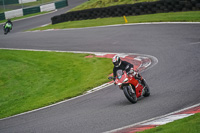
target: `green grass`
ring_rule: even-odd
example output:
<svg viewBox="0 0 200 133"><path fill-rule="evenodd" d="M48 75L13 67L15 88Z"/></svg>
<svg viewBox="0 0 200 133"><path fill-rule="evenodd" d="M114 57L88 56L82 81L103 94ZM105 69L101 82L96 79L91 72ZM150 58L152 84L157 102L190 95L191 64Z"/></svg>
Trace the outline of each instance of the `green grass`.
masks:
<svg viewBox="0 0 200 133"><path fill-rule="evenodd" d="M171 123L169 123L165 125L160 126L152 129L141 132L139 133L199 133L200 131L200 113L193 115L189 117L175 121Z"/></svg>
<svg viewBox="0 0 200 133"><path fill-rule="evenodd" d="M71 11L83 10L88 9L95 8L99 8L111 6L126 4L133 4L143 2L148 2L159 1L157 0L88 0L88 1L70 10Z"/></svg>
<svg viewBox="0 0 200 133"><path fill-rule="evenodd" d="M27 15L19 17L12 18L11 21L18 20L30 17L38 15L40 15L45 14L50 12L46 11L45 12L41 12ZM8 20L1 20L0 23L4 23Z"/></svg>
<svg viewBox="0 0 200 133"><path fill-rule="evenodd" d="M5 10L2 8L0 8L0 13L6 12L7 11L11 11L9 9L5 9Z"/></svg>
<svg viewBox="0 0 200 133"><path fill-rule="evenodd" d="M127 16L128 23L136 23L155 22L200 22L200 11L190 11L186 12L180 12L162 13L146 15L132 16ZM90 27L99 26L111 25L120 24L124 24L125 22L123 17L114 17L112 18L101 18L88 20L76 21L71 21L57 24L53 25L51 24L47 26L43 27L36 28L29 31L37 30L56 29L76 28Z"/></svg>
<svg viewBox="0 0 200 133"><path fill-rule="evenodd" d="M94 87L101 85L106 82L108 82L107 76L112 72L112 64L111 59L99 58L85 58L86 54L63 53L55 52L38 52L26 51L4 50L0 50L0 103L0 118L2 118L17 114L44 106L80 95Z"/></svg>

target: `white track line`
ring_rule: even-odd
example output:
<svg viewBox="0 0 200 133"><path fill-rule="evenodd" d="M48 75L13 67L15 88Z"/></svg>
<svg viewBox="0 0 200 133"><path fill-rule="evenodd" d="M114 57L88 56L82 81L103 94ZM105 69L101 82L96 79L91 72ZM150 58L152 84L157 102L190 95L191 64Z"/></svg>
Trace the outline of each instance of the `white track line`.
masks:
<svg viewBox="0 0 200 133"><path fill-rule="evenodd" d="M200 42L193 42L195 43L190 43L191 45L200 44Z"/></svg>
<svg viewBox="0 0 200 133"><path fill-rule="evenodd" d="M112 27L127 26L142 25L156 25L160 24L158 25L163 24L200 24L200 22L152 22L148 23L148 22L146 23L137 23L123 24L117 24L113 25L99 26L90 27L78 28L74 28L60 29L55 29L41 30L37 30L37 32L53 31L57 31L61 30L59 31L75 30L87 29L96 28L101 28ZM30 32L34 32L32 31L27 31L25 32L22 33Z"/></svg>

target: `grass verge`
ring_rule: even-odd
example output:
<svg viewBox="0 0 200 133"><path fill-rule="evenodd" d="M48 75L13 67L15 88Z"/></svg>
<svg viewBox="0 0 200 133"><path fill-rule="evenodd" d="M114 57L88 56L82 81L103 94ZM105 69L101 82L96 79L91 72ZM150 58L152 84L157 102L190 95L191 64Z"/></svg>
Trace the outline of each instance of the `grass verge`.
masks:
<svg viewBox="0 0 200 133"><path fill-rule="evenodd" d="M28 51L6 50L0 50L0 103L0 118L2 118L17 114L44 106L80 95L87 91L108 81L107 77L112 71L112 64L110 59L100 58L85 58L86 54L63 53L55 52L36 52Z"/></svg>
<svg viewBox="0 0 200 133"><path fill-rule="evenodd" d="M171 123L169 123L165 125L160 126L149 130L145 130L145 131L139 133L199 133L200 129L200 113L193 115L189 117L175 121Z"/></svg>
<svg viewBox="0 0 200 133"><path fill-rule="evenodd" d="M144 2L150 2L159 1L157 0L87 0L89 1L85 2L82 4L70 10L71 11L75 11L88 9L95 8L101 8L106 7L119 5L126 4L132 4Z"/></svg>
<svg viewBox="0 0 200 133"><path fill-rule="evenodd" d="M128 23L136 23L155 22L200 22L200 11L190 11L186 12L180 12L162 13L146 15L132 16L127 16ZM77 28L91 27L100 26L111 25L120 24L124 24L125 22L123 17L114 17L112 18L101 18L88 20L76 21L71 21L57 24L53 25L51 24L47 26L43 27L41 27L29 30L30 31L38 30L57 29Z"/></svg>

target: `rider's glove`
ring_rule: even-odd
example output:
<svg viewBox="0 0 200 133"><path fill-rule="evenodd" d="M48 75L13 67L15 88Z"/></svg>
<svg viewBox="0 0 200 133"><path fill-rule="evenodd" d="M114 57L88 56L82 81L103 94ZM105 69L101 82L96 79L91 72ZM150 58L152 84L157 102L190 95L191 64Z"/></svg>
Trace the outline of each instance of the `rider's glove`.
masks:
<svg viewBox="0 0 200 133"><path fill-rule="evenodd" d="M135 76L136 79L140 80L141 78L141 77L138 72Z"/></svg>
<svg viewBox="0 0 200 133"><path fill-rule="evenodd" d="M137 74L137 72L134 71L133 74L135 77Z"/></svg>
<svg viewBox="0 0 200 133"><path fill-rule="evenodd" d="M130 70L129 73L134 73L134 70Z"/></svg>

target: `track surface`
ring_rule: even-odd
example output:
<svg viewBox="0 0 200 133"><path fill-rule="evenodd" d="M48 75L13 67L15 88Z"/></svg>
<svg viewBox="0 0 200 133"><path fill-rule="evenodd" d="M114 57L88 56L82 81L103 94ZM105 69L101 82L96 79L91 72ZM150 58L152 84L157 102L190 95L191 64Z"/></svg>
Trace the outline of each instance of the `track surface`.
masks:
<svg viewBox="0 0 200 133"><path fill-rule="evenodd" d="M88 95L56 106L20 116L0 121L0 132L5 133L19 132L20 133L34 132L41 133L69 132L78 133L96 133L103 132L138 122L168 113L200 102L200 81L200 37L200 24L158 24L156 25L134 25L114 27L97 28L70 30L43 32L13 33L5 36L1 36L0 48L11 48L32 49L78 51L107 52L132 53L137 53L151 55L157 57L158 61L158 64L144 72L142 74L147 81L151 89L151 96L147 98L143 98L133 105L128 102L123 93L114 85Z"/></svg>

